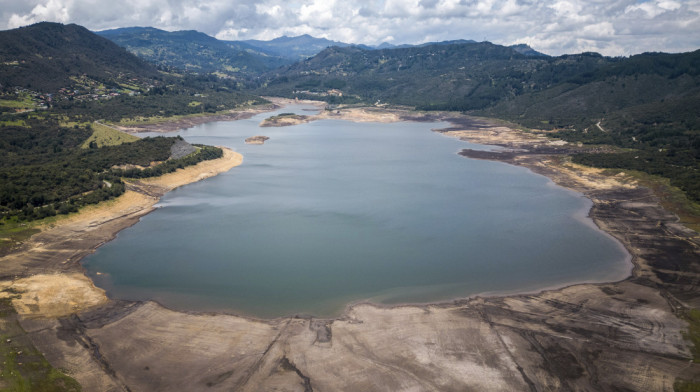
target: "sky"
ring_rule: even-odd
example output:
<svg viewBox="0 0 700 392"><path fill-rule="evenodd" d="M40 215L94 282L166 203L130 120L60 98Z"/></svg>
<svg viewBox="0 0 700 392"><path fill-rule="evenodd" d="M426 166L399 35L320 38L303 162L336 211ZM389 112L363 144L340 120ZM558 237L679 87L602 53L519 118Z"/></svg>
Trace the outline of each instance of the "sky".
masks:
<svg viewBox="0 0 700 392"><path fill-rule="evenodd" d="M95 31L121 27L150 26L170 31L181 30L197 30L220 39L231 40L256 39L269 40L283 35L294 36L305 34L348 43L375 45L385 42L396 44L412 44L459 39L471 39L505 45L524 43L543 53L555 55L593 51L610 56L626 56L650 51L683 52L700 49L700 0L391 0L94 0L0 0L0 31L44 21L79 24Z"/></svg>

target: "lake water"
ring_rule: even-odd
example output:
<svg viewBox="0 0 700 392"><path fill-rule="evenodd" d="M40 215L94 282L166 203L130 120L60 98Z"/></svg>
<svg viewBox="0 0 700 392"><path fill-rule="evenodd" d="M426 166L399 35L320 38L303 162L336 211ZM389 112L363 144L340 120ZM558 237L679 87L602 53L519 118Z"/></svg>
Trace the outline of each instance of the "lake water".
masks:
<svg viewBox="0 0 700 392"><path fill-rule="evenodd" d="M258 123L275 112L233 122L210 123L177 132L190 142L227 146L245 155L243 164L224 174L174 190L161 199L158 209L83 260L90 276L114 298L137 300L153 299L173 309L232 312L264 317L304 314L335 316L349 303L366 300L386 304L440 301L483 293L508 293L529 291L579 282L622 279L632 268L622 246L585 219L592 202L577 193L555 186L548 179L524 169L496 162L467 159L456 155L461 148L483 148L429 131L448 124L402 123L357 123L329 120L282 128L258 128ZM245 145L244 139L257 134L271 137L264 145ZM291 106L278 111L304 113L304 106Z"/></svg>

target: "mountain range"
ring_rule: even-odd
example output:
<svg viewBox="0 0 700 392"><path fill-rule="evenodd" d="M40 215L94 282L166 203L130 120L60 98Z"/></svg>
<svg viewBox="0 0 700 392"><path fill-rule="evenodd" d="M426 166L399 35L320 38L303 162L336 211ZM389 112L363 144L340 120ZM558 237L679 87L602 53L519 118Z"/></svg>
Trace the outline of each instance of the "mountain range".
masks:
<svg viewBox="0 0 700 392"><path fill-rule="evenodd" d="M346 95L367 102L381 101L421 107L466 110L483 108L501 100L527 92L540 90L563 78L571 77L596 68L598 63L608 61L601 56L584 55L555 58L547 56L528 56L515 49L486 42L457 41L389 49L365 49L358 47L329 47L313 57L273 71L267 74L268 85L261 89L261 93L279 95L299 94L313 96L322 96L324 91L339 86Z"/></svg>
<svg viewBox="0 0 700 392"><path fill-rule="evenodd" d="M228 76L237 76L256 74L291 62L291 61L270 51L262 50L243 42L222 41L197 31L181 31L171 32L149 27L132 27L101 31L96 33L110 40L141 58L154 64L188 72L207 73L215 73Z"/></svg>
<svg viewBox="0 0 700 392"><path fill-rule="evenodd" d="M418 45L395 45L384 43L376 47L346 43L304 35L293 37L284 36L269 40L250 40L232 41L220 40L197 31L176 31L170 32L150 27L129 27L95 32L99 35L109 39L141 58L157 65L199 73L213 73L223 76L244 78L310 58L329 47L355 47L366 50L383 49L395 49L441 45L449 45L476 42L469 40L461 40L425 43ZM511 47L523 54L534 56L546 56L523 44Z"/></svg>
<svg viewBox="0 0 700 392"><path fill-rule="evenodd" d="M320 38L316 38L306 34L301 36L291 37L283 36L268 41L258 40L228 41L232 43L242 42L251 46L286 59L291 63L302 60L314 56L326 48L334 46L339 47L355 46L356 45Z"/></svg>

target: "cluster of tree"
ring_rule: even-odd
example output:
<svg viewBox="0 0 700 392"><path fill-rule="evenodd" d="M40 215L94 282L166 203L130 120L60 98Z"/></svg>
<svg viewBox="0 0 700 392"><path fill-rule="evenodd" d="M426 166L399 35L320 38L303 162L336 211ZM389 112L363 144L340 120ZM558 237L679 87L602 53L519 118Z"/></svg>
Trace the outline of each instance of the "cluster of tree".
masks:
<svg viewBox="0 0 700 392"><path fill-rule="evenodd" d="M221 86L214 90L199 88L185 87L181 85L175 84L159 88L148 94L144 95L131 96L123 95L105 100L83 101L63 101L54 105L52 112L67 116L77 121L91 121L100 120L117 122L125 118L150 117L167 117L177 115L212 113L232 109L245 104L268 102L261 98L252 96L248 93L227 89Z"/></svg>
<svg viewBox="0 0 700 392"><path fill-rule="evenodd" d="M0 167L7 167L30 164L40 164L48 162L55 156L66 154L80 146L82 142L92 134L92 130L86 127L58 127L56 121L44 121L36 119L24 119L28 122L27 126L8 126L0 128L0 154L2 158L0 162Z"/></svg>
<svg viewBox="0 0 700 392"><path fill-rule="evenodd" d="M188 166L194 165L202 161L220 158L223 156L223 150L217 147L201 145L195 145L199 148L197 152L181 158L168 160L159 164L156 166L143 169L138 168L124 169L111 169L110 173L118 177L135 178L144 178L160 176Z"/></svg>
<svg viewBox="0 0 700 392"><path fill-rule="evenodd" d="M92 132L86 127L61 128L54 121L40 120L28 120L30 127L0 127L0 154L4 157L0 162L0 213L3 219L31 220L76 211L80 206L96 203L122 194L125 189L122 177L144 177L157 176L204 160L218 158L223 154L220 148L202 146L194 153L179 159L169 159L176 138L146 138L130 143L93 149L80 149L80 145ZM145 169L121 170L115 166L136 165L149 167ZM150 168L152 162L163 162Z"/></svg>

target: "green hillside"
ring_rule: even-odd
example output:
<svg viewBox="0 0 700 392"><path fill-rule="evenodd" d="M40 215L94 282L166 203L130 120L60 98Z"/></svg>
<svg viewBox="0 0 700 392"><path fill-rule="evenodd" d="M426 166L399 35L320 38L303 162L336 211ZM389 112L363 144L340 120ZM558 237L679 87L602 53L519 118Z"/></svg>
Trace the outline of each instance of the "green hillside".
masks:
<svg viewBox="0 0 700 392"><path fill-rule="evenodd" d="M311 59L280 69L269 75L267 85L260 89L261 93L288 96L324 97L329 89L339 86L344 94L373 104L376 100L425 108L459 110L467 110L487 107L505 99L520 95L525 92L542 90L559 81L595 69L608 61L600 56L583 54L552 59L544 56L536 57L521 54L516 49L483 42L475 43L440 44L394 49L369 50L356 47L328 48Z"/></svg>
<svg viewBox="0 0 700 392"><path fill-rule="evenodd" d="M196 73L214 73L241 78L273 69L290 61L243 43L221 41L197 31L180 31L170 32L148 27L132 27L96 32L101 36L106 38L125 48L130 52L145 60L158 65Z"/></svg>
<svg viewBox="0 0 700 392"><path fill-rule="evenodd" d="M543 91L525 93L487 109L483 113L518 120L532 126L549 123L550 127L575 127L584 128L590 125L590 120L603 121L610 126L617 128L630 121L642 123L651 119L656 122L667 120L658 117L658 112L676 111L675 116L669 116L668 120L688 122L693 113L682 114L685 100L696 100L700 92L700 51L681 54L667 54L653 53L643 54L624 59L612 59L593 70L569 78Z"/></svg>
<svg viewBox="0 0 700 392"><path fill-rule="evenodd" d="M83 87L83 83L75 79L84 79L86 83L115 85L119 83L140 82L156 76L157 72L153 66L131 55L123 49L108 40L93 34L83 27L74 24L68 25L44 22L21 28L0 32L0 84L3 89L14 86L47 93L54 93L63 88Z"/></svg>
<svg viewBox="0 0 700 392"><path fill-rule="evenodd" d="M0 32L0 86L0 117L4 113L13 115L0 121L15 123L22 120L18 114L35 112L42 116L59 115L78 122L91 122L97 120L118 121L123 118L146 117L166 117L175 115L212 113L263 100L241 91L237 81L212 75L181 74L159 71L152 65L144 61L107 39L99 36L80 26L45 22L22 28Z"/></svg>
<svg viewBox="0 0 700 392"><path fill-rule="evenodd" d="M92 134L79 146L84 149L89 148L108 146L119 145L124 143L128 143L136 141L139 139L138 137L101 124L101 123L96 122L91 125Z"/></svg>

